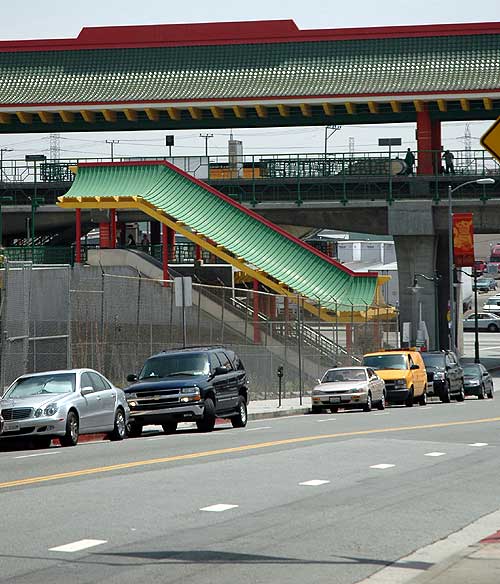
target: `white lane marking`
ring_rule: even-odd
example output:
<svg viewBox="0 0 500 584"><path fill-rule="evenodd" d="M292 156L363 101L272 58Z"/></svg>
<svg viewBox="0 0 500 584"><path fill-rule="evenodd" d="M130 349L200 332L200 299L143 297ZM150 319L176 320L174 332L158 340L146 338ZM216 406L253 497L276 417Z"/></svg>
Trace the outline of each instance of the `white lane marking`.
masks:
<svg viewBox="0 0 500 584"><path fill-rule="evenodd" d="M263 427L247 428L246 431L254 431L266 429L271 429L271 427L269 426L265 426Z"/></svg>
<svg viewBox="0 0 500 584"><path fill-rule="evenodd" d="M166 436L159 436L161 437L149 438L148 437L147 441L151 441L162 440L169 438Z"/></svg>
<svg viewBox="0 0 500 584"><path fill-rule="evenodd" d="M441 452L430 452L423 455L430 457L439 457L444 455L447 453Z"/></svg>
<svg viewBox="0 0 500 584"><path fill-rule="evenodd" d="M390 415L390 412L385 412L381 413L374 413L373 415L375 416Z"/></svg>
<svg viewBox="0 0 500 584"><path fill-rule="evenodd" d="M86 549L107 543L107 540L84 539L75 542L52 548L49 549L49 551L57 552L74 553Z"/></svg>
<svg viewBox="0 0 500 584"><path fill-rule="evenodd" d="M377 464L379 465L374 465L370 466L370 468L375 469L386 469L391 468L396 466L393 464Z"/></svg>
<svg viewBox="0 0 500 584"><path fill-rule="evenodd" d="M488 446L488 443L476 442L478 443L473 443L469 444L469 446L478 447Z"/></svg>
<svg viewBox="0 0 500 584"><path fill-rule="evenodd" d="M18 456L14 457L14 459L21 459L37 457L51 455L60 453L60 451L56 450L55 451L49 452L38 453L34 454Z"/></svg>
<svg viewBox="0 0 500 584"><path fill-rule="evenodd" d="M304 486L319 486L330 483L330 481L328 480L310 480L308 481L307 481L299 483L299 485Z"/></svg>
<svg viewBox="0 0 500 584"><path fill-rule="evenodd" d="M318 423L325 422L335 421L337 419L335 418L326 418L328 419L323 419L317 420Z"/></svg>
<svg viewBox="0 0 500 584"><path fill-rule="evenodd" d="M222 512L228 510L239 507L238 505L224 504L216 504L207 507L201 508L200 507L200 511L218 512Z"/></svg>

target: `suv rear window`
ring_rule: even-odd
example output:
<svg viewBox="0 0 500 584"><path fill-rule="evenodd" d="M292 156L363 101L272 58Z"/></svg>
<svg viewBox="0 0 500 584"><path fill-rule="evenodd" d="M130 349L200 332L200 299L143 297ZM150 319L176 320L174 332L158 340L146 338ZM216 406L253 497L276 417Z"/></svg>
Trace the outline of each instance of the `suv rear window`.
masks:
<svg viewBox="0 0 500 584"><path fill-rule="evenodd" d="M380 355L368 355L363 358L363 365L371 368L375 370L388 370L386 369L404 370L408 369L407 359L404 354L384 354Z"/></svg>
<svg viewBox="0 0 500 584"><path fill-rule="evenodd" d="M139 379L154 378L162 378L186 375L190 376L201 375L207 375L211 372L207 353L190 353L188 354L176 354L154 357L147 360L142 369L139 375Z"/></svg>
<svg viewBox="0 0 500 584"><path fill-rule="evenodd" d="M442 354L427 354L423 353L422 356L423 359L425 364L430 366L433 367L444 367L445 365L444 355Z"/></svg>

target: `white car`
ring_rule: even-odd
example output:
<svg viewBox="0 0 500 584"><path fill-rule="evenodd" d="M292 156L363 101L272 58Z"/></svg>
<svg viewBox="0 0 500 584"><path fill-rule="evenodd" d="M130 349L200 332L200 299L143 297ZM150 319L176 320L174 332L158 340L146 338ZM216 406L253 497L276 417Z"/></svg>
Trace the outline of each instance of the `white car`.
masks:
<svg viewBox="0 0 500 584"><path fill-rule="evenodd" d="M339 408L361 408L367 412L371 411L373 404L382 411L385 407L385 383L370 367L348 367L334 368L327 371L319 382L312 390L312 413L319 413L327 408L333 413L337 412Z"/></svg>
<svg viewBox="0 0 500 584"><path fill-rule="evenodd" d="M16 437L25 437L33 439L38 447L49 447L53 438L58 438L62 446L76 446L80 434L107 433L111 440L121 440L126 437L129 409L124 392L96 371L88 369L73 369L23 375L14 381L0 400L0 412L4 422L1 440Z"/></svg>
<svg viewBox="0 0 500 584"><path fill-rule="evenodd" d="M500 312L500 297L490 297L486 302L483 307L483 311L495 314L499 314Z"/></svg>
<svg viewBox="0 0 500 584"><path fill-rule="evenodd" d="M495 314L491 313L478 313L478 330L493 332L500 332L500 317ZM469 315L463 319L463 327L464 331L475 331L475 313Z"/></svg>

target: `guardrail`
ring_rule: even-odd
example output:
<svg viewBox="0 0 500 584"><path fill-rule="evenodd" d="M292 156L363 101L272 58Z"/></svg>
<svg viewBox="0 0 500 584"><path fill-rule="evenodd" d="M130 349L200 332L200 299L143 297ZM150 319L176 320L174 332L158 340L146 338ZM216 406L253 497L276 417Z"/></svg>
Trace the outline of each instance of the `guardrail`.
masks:
<svg viewBox="0 0 500 584"><path fill-rule="evenodd" d="M363 152L276 154L255 154L238 157L216 156L208 158L208 169L203 173L213 185L242 202L255 205L265 201L295 201L298 205L307 200L336 200L346 203L350 200L373 198L392 200L396 198L433 198L437 201L442 197L448 183L486 176L500 176L500 164L484 150L460 150L453 152L454 171L447 174L442 151L414 151L415 167L409 168L405 161L406 151L392 151L390 158L387 152ZM47 203L55 203L57 195L63 194L74 179L71 168L81 163L100 162L110 162L110 159L94 158L78 158L44 162L37 165L28 164L23 160L5 159L0 166L0 205L18 204L29 204L30 196L27 190L34 190L36 180L38 196ZM431 155L434 169L432 173L414 175L424 154L427 161ZM162 157L143 158L118 158L115 162L166 160ZM480 198L487 198L489 190L479 189ZM420 183L426 183L426 189L415 188Z"/></svg>

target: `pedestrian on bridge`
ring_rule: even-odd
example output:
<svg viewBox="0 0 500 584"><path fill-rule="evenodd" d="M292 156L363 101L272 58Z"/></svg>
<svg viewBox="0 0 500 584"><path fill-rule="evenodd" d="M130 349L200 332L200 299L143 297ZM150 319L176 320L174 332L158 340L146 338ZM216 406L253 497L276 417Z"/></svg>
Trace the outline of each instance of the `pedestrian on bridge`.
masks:
<svg viewBox="0 0 500 584"><path fill-rule="evenodd" d="M409 176L413 176L414 174L415 157L410 148L408 148L407 151L404 161L406 165L406 174Z"/></svg>
<svg viewBox="0 0 500 584"><path fill-rule="evenodd" d="M455 174L454 163L454 157L453 153L448 150L447 149L444 153L442 158L444 159L445 163L445 174Z"/></svg>

